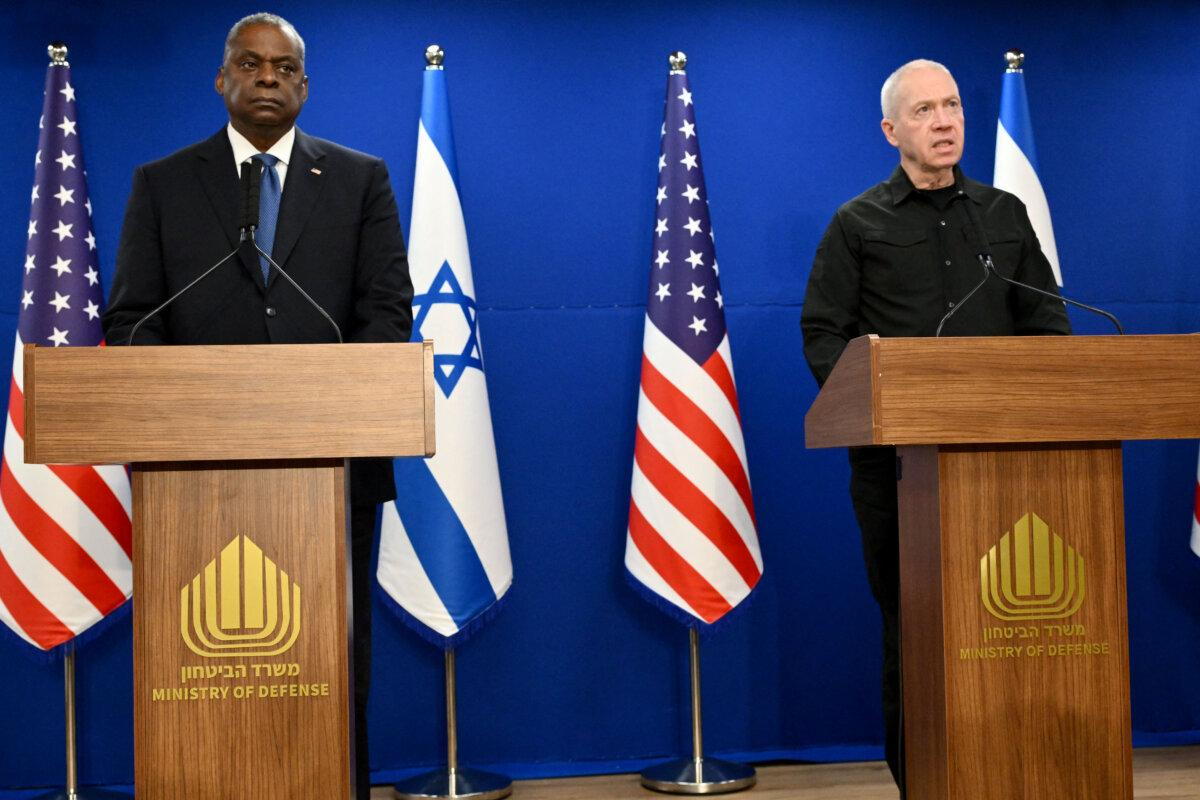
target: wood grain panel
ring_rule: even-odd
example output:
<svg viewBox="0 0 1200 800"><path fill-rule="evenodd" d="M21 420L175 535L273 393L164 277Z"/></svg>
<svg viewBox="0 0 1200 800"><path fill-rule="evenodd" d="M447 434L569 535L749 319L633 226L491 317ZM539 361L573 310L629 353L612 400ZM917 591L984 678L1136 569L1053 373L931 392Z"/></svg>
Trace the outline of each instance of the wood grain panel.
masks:
<svg viewBox="0 0 1200 800"><path fill-rule="evenodd" d="M1132 797L1132 783L1121 460L1119 443L1079 445L940 447L937 466L940 522L902 530L902 552L902 585L928 579L931 558L920 550L940 539L941 621L928 613L929 599L913 604L914 592L902 591L904 637L927 626L941 625L946 739L946 793L927 796L997 800L1026 797L1042 800L1112 800ZM1017 522L1032 513L1083 559L1082 605L1043 619L1001 620L988 611L982 596L981 561L994 546L999 556L1007 533L1010 554L1017 558ZM1046 604L1053 585L1068 586L1052 571L1043 575L1044 587L1013 585L1012 608L1019 601L1033 601L1031 608ZM936 740L908 740L910 780L920 781L932 760L922 751L939 746ZM911 468L907 458L901 489L907 506L928 507L928 481L907 485ZM928 698L908 697L912 661L905 661L906 711L916 721L929 711L911 706ZM1039 558L1036 547L1025 549L1035 567ZM1008 573L1021 572L1014 559Z"/></svg>
<svg viewBox="0 0 1200 800"><path fill-rule="evenodd" d="M84 348L44 348L25 346L26 460L35 463L102 463L425 455L427 432L432 429L433 405L427 401L431 391L432 363L421 344L354 344L344 345L203 346Z"/></svg>
<svg viewBox="0 0 1200 800"><path fill-rule="evenodd" d="M217 470L207 463L137 466L134 471L134 718L136 794L146 800L265 800L301 797L347 798L350 790L350 675L347 666L349 620L347 614L345 471L343 461L234 463ZM299 633L293 646L278 655L205 656L195 652L185 643L182 590L205 571L231 541L245 535L300 589ZM253 635L254 592L233 573L232 593L226 598L223 583L214 584L218 607L227 598L241 611L241 629L225 628L226 635Z"/></svg>
<svg viewBox="0 0 1200 800"><path fill-rule="evenodd" d="M1200 373L1191 367L1200 361L1200 335L1171 336L915 338L861 337L850 344L806 417L807 447L822 447L873 444L920 444L1200 438ZM871 386L863 386L863 375L873 375ZM875 350L873 371L865 365ZM870 347L853 346L870 338ZM875 398L870 406L863 398Z"/></svg>
<svg viewBox="0 0 1200 800"><path fill-rule="evenodd" d="M879 438L878 422L880 418L878 390L877 336L858 337L849 343L806 416L805 423L805 441L808 448L840 446L850 443L871 443Z"/></svg>

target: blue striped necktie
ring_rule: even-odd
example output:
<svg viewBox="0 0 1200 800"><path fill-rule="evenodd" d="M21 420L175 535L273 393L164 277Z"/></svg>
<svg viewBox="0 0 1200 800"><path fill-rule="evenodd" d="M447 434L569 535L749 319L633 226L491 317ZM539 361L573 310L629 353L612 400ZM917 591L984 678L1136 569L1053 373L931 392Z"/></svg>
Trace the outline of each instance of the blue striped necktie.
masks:
<svg viewBox="0 0 1200 800"><path fill-rule="evenodd" d="M259 212L259 222L256 238L258 245L264 252L273 254L273 250L281 196L281 186L275 166L279 158L270 154L261 153L253 156L253 160L262 164L263 169L260 193ZM270 262L260 254L259 259L265 286L270 274Z"/></svg>

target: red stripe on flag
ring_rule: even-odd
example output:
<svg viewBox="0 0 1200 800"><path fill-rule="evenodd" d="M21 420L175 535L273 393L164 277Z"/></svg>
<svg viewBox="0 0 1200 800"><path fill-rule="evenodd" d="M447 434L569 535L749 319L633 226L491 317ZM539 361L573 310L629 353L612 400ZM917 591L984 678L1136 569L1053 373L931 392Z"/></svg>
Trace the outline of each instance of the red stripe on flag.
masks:
<svg viewBox="0 0 1200 800"><path fill-rule="evenodd" d="M0 499L15 526L33 547L88 599L101 614L106 614L124 602L125 595L83 548L30 497L12 473L6 458L0 465Z"/></svg>
<svg viewBox="0 0 1200 800"><path fill-rule="evenodd" d="M702 450L721 470L735 487L753 521L754 510L749 481L740 457L722 431L703 410L664 376L644 356L642 368L641 386L647 397L663 415Z"/></svg>
<svg viewBox="0 0 1200 800"><path fill-rule="evenodd" d="M714 380L725 395L740 423L740 412L737 393L733 378L718 348L701 367Z"/></svg>
<svg viewBox="0 0 1200 800"><path fill-rule="evenodd" d="M10 383L10 395L8 409L11 421L18 436L24 439L24 400L23 393L13 377Z"/></svg>
<svg viewBox="0 0 1200 800"><path fill-rule="evenodd" d="M93 513L110 533L128 557L132 559L131 520L119 499L93 466L63 465L52 465L48 468L63 481Z"/></svg>
<svg viewBox="0 0 1200 800"><path fill-rule="evenodd" d="M684 599L695 613L710 624L720 618L732 608L718 591L676 551L672 548L643 516L635 503L631 502L629 524L629 531L633 543L656 572L679 595Z"/></svg>
<svg viewBox="0 0 1200 800"><path fill-rule="evenodd" d="M68 628L42 604L38 600L19 579L5 558L0 553L0 599L23 631L43 650L49 650L74 636L73 632Z"/></svg>
<svg viewBox="0 0 1200 800"><path fill-rule="evenodd" d="M710 498L693 484L652 445L639 427L636 438L635 460L647 478L675 509L686 518L707 538L713 543L750 587L754 587L760 575L759 569L746 545L734 526Z"/></svg>

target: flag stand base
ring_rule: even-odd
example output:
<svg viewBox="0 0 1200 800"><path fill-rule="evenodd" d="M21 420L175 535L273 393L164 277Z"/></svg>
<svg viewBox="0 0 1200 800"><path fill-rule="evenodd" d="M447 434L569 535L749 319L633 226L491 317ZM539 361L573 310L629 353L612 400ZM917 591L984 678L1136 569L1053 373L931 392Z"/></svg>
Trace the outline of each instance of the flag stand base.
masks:
<svg viewBox="0 0 1200 800"><path fill-rule="evenodd" d="M395 784L394 795L399 800L424 800L450 798L469 798L473 800L499 800L512 794L512 781L505 776L474 769L461 769L453 771L443 769L423 774Z"/></svg>
<svg viewBox="0 0 1200 800"><path fill-rule="evenodd" d="M34 800L132 800L134 794L100 789L80 789L74 792L57 791L35 797Z"/></svg>
<svg viewBox="0 0 1200 800"><path fill-rule="evenodd" d="M679 759L650 767L641 773L641 785L647 788L663 793L700 795L730 793L750 788L756 783L756 772L754 768L744 764L711 758Z"/></svg>

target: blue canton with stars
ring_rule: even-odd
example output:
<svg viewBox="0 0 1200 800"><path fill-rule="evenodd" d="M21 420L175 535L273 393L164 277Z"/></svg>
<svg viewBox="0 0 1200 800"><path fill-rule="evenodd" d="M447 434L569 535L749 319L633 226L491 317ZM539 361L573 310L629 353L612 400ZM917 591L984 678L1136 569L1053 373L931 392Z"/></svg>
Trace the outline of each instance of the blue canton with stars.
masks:
<svg viewBox="0 0 1200 800"><path fill-rule="evenodd" d="M477 311L475 300L464 293L458 280L448 261L444 261L434 278L427 293L416 295L413 300L413 306L420 309L415 316L411 341L418 342L424 339L421 328L433 308L439 305L457 306L464 318L469 332L459 352L434 353L434 377L445 396L449 398L468 367L483 370L478 338ZM460 343L438 340L439 347L457 348Z"/></svg>
<svg viewBox="0 0 1200 800"><path fill-rule="evenodd" d="M77 122L75 91L70 82L71 74L68 65L52 65L48 69L35 170L18 326L22 342L41 346L96 345L104 339L100 319L104 303L95 241L91 224L91 211Z"/></svg>
<svg viewBox="0 0 1200 800"><path fill-rule="evenodd" d="M686 73L673 70L669 78L660 157L657 208L647 313L654 325L699 364L704 364L719 346L726 332L714 244L695 121L695 111Z"/></svg>

